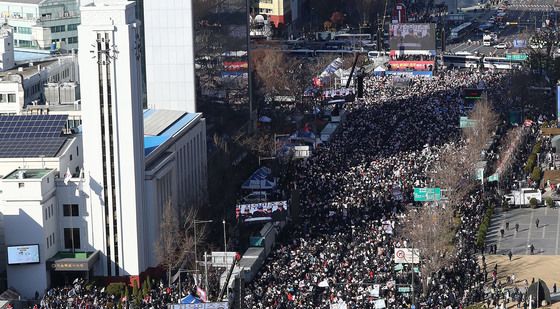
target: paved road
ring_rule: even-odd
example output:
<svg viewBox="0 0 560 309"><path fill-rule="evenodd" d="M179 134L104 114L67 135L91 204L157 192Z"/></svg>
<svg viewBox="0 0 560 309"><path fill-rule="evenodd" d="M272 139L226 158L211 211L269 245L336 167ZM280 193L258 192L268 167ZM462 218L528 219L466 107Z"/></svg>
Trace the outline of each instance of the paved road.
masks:
<svg viewBox="0 0 560 309"><path fill-rule="evenodd" d="M554 10L553 4L555 0L511 0L507 10L507 21L518 24L516 25L507 25L505 29L498 30L498 41L508 43L511 47L514 39L523 39L528 40L536 28L541 28L543 23L549 18ZM497 49L492 46L482 46L482 33L474 33L465 38L463 42L448 45L447 51L453 53L462 52L477 53L488 55L504 55L505 53L520 52L527 52L527 50L510 48L511 49ZM496 9L492 10L486 10L484 14L481 14L475 18L480 23L484 23L489 19L491 15L496 13ZM466 42L470 39L473 43L469 44Z"/></svg>
<svg viewBox="0 0 560 309"><path fill-rule="evenodd" d="M536 209L525 208L517 209L513 209L505 212L497 211L493 218L487 235L486 242L487 245L497 244L498 254L507 254L511 248L514 255L530 255L529 247L531 243L535 248L535 254L544 255L560 255L560 209L556 208L541 207ZM500 237L500 228L505 230L504 238ZM519 231L515 233L515 223L519 223ZM539 219L539 227L534 226L537 218ZM505 229L506 222L509 222L509 230Z"/></svg>

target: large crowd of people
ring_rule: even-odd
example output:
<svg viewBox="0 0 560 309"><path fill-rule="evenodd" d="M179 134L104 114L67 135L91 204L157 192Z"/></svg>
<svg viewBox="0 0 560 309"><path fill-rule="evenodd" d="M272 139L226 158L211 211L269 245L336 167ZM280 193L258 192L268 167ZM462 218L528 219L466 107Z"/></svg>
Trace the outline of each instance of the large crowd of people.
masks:
<svg viewBox="0 0 560 309"><path fill-rule="evenodd" d="M407 246L406 241L398 232L413 213L403 211L413 200L413 188L430 186L428 174L443 147L455 147L460 139L459 118L468 107L462 96L463 88L485 86L491 99L499 97L507 83L505 74L497 72L482 72L475 74L462 71L445 71L429 79L411 79L405 87L397 87L388 77L371 77L365 80L365 99L348 106L348 118L328 145L324 145L298 168L297 187L301 191L300 221L291 228L286 240L277 246L255 278L244 291L243 308L332 308L338 304L344 304L348 308L375 308L377 299L384 299L387 308L409 308L411 296L398 292L398 285L410 281L410 273L394 271L393 249ZM420 274L431 277L427 295L417 294L417 304L423 304L422 308L460 308L483 299L484 280L476 258L475 235L485 209L482 192L473 192L456 210L461 214L461 225L457 232L457 256L452 266L433 274Z"/></svg>

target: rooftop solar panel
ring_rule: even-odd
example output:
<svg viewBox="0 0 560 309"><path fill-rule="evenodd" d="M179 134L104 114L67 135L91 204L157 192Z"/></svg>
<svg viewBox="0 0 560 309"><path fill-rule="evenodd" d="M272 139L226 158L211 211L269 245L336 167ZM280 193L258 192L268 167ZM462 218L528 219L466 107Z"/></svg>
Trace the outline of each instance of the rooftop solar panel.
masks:
<svg viewBox="0 0 560 309"><path fill-rule="evenodd" d="M67 122L68 115L22 115L18 116L0 116L0 140L13 139L51 138L60 137Z"/></svg>
<svg viewBox="0 0 560 309"><path fill-rule="evenodd" d="M0 158L19 158L42 157L40 156L49 157L55 157L63 146L66 140L65 136L64 137L36 138L14 139L0 139Z"/></svg>

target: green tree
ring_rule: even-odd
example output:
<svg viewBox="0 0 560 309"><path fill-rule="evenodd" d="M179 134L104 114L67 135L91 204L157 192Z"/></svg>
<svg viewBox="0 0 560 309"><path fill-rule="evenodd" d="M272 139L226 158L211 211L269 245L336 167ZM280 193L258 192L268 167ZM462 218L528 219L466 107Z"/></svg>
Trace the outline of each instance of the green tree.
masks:
<svg viewBox="0 0 560 309"><path fill-rule="evenodd" d="M539 182L541 179L541 169L538 167L534 167L534 168L531 174L531 179L536 182Z"/></svg>
<svg viewBox="0 0 560 309"><path fill-rule="evenodd" d="M553 199L551 199L553 198L549 196L545 198L545 200L546 206L550 208L551 207L553 207L554 203Z"/></svg>
<svg viewBox="0 0 560 309"><path fill-rule="evenodd" d="M148 285L146 280L145 280L142 285L142 296L145 297L148 295L149 295Z"/></svg>
<svg viewBox="0 0 560 309"><path fill-rule="evenodd" d="M139 292L138 283L137 285L137 280L135 280L133 284L133 288L132 295L133 298L136 298Z"/></svg>
<svg viewBox="0 0 560 309"><path fill-rule="evenodd" d="M128 285L125 285L124 296L127 302L129 301L129 296L130 298L129 291Z"/></svg>
<svg viewBox="0 0 560 309"><path fill-rule="evenodd" d="M151 277L148 275L146 279L148 288L148 290L152 291L150 290L152 290L152 286Z"/></svg>
<svg viewBox="0 0 560 309"><path fill-rule="evenodd" d="M534 209L537 208L538 204L538 200L535 198L531 198L529 202L530 203L530 207Z"/></svg>

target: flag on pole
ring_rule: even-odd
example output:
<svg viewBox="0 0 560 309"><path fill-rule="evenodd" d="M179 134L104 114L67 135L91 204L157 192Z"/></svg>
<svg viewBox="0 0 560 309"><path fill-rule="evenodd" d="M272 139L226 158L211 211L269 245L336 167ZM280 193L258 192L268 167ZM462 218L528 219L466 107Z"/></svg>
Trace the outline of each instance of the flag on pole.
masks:
<svg viewBox="0 0 560 309"><path fill-rule="evenodd" d="M67 170L65 174L64 175L64 184L67 185L68 185L68 183L72 177L72 175L70 171L69 167L67 167Z"/></svg>
<svg viewBox="0 0 560 309"><path fill-rule="evenodd" d="M80 196L80 192L83 192L84 175L84 171L82 167L80 170L79 178L79 182L75 192L75 196L78 197Z"/></svg>
<svg viewBox="0 0 560 309"><path fill-rule="evenodd" d="M494 182L499 181L499 175L496 173L492 174L489 178L488 176L488 181L490 182Z"/></svg>
<svg viewBox="0 0 560 309"><path fill-rule="evenodd" d="M199 287L197 285L197 293L199 297L203 302L207 302L208 301L207 299L207 295L206 291L205 291Z"/></svg>

